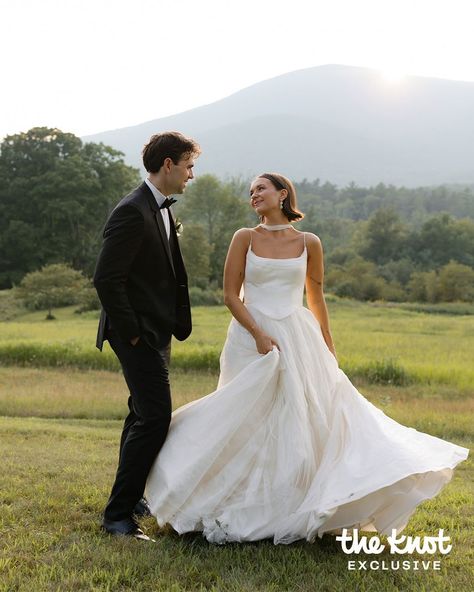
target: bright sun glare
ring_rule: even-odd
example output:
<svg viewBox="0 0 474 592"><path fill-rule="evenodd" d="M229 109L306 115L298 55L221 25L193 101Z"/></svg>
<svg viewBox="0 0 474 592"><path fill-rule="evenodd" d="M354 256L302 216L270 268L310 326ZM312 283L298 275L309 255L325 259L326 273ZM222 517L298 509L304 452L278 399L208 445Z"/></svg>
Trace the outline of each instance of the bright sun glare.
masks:
<svg viewBox="0 0 474 592"><path fill-rule="evenodd" d="M391 84L398 84L402 82L406 75L402 71L390 68L381 70L381 75L384 81Z"/></svg>

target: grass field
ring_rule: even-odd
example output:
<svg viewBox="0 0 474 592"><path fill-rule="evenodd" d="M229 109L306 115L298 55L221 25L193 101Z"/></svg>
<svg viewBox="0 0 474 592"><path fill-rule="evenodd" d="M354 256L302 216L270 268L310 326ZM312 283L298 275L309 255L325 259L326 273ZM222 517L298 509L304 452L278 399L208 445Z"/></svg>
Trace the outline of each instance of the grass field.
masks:
<svg viewBox="0 0 474 592"><path fill-rule="evenodd" d="M333 334L341 366L352 379L370 377L376 364L383 368L392 364L412 382L452 385L458 390L472 392L474 387L474 315L439 315L408 310L401 307L386 308L353 301L340 300L329 304ZM72 307L55 312L58 321L44 321L44 312L29 313L9 323L3 323L0 338L0 363L13 365L50 366L68 365L85 368L117 369L116 360L108 348L102 355L93 347L97 324L96 314L76 316ZM172 364L175 368L217 370L219 353L224 341L230 314L224 307L198 307L193 310L194 329L191 337L184 342L174 342Z"/></svg>
<svg viewBox="0 0 474 592"><path fill-rule="evenodd" d="M270 542L220 547L210 545L198 535L179 537L169 530L157 528L152 519L145 520L144 525L157 541L156 545L141 544L133 540L108 539L99 532L98 525L113 474L120 424L112 421L2 418L0 422L3 468L0 478L2 496L0 565L3 571L0 588L4 592L16 590L179 591L187 590L224 591L338 591L342 590L373 591L467 591L472 589L472 502L474 469L471 462L461 465L452 483L434 500L424 503L416 513L406 533L414 535L433 534L443 527L451 537L454 547L450 555L442 560L442 571L348 572L347 560L332 537L327 536L313 544L297 543L287 547L275 546Z"/></svg>
<svg viewBox="0 0 474 592"><path fill-rule="evenodd" d="M19 367L10 363L0 366L0 443L2 458L0 477L0 592L25 591L162 591L261 592L300 591L308 592L371 591L462 592L474 589L474 463L471 457L459 466L451 483L434 499L423 503L417 510L404 533L413 536L434 536L441 527L451 539L453 551L441 559L441 570L347 571L347 559L374 559L363 554L346 557L333 537L326 536L312 544L300 542L287 546L275 546L269 541L243 545L211 546L199 534L180 537L168 529L159 529L151 517L141 522L158 543L154 545L106 537L99 530L100 519L116 466L121 420L125 412L127 393L120 373L71 367L42 367L38 362ZM331 303L333 332L340 358L353 367L390 359L418 379L403 386L373 384L362 375L357 378L359 391L397 421L473 449L474 439L474 405L472 355L474 348L474 318L467 316L436 316L405 309L388 309L348 303ZM0 355L10 344L60 345L69 340L81 351L92 350L97 319L78 317L69 309L59 311L57 322L43 322L44 313L35 313L0 325ZM189 343L175 344L178 351L221 348L229 316L222 307L195 311L195 331ZM174 407L213 391L217 380L216 372L186 371L176 367L171 372ZM385 551L377 560L401 559ZM411 559L428 559L414 554Z"/></svg>

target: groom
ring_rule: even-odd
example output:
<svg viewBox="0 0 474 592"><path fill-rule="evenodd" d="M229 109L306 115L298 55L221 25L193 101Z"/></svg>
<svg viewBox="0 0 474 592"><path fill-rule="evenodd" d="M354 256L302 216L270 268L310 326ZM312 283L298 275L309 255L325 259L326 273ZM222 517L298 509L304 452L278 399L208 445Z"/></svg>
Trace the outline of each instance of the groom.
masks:
<svg viewBox="0 0 474 592"><path fill-rule="evenodd" d="M103 341L107 340L120 362L130 394L128 401L129 413L125 421L120 442L119 462L115 480L104 514L102 528L110 534L132 536L140 539L149 540L138 526L135 516L150 513L146 501L142 498L148 473L166 437L171 418L171 402L168 375L171 335L182 341L191 334L191 317L186 273L179 246L173 217L169 207L175 200L168 195L183 193L188 181L193 178L194 159L200 154L199 144L177 132L164 132L153 136L143 150L143 164L148 173L146 181L120 201L108 218L94 276L94 283L102 305L97 338L97 347L102 351Z"/></svg>

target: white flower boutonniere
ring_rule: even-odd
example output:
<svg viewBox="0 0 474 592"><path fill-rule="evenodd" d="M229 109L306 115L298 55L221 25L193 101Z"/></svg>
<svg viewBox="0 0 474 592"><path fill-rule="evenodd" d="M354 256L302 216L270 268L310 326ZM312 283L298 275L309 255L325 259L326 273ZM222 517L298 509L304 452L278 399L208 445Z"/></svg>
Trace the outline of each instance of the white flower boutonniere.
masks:
<svg viewBox="0 0 474 592"><path fill-rule="evenodd" d="M180 218L176 218L175 221L175 230L178 237L180 237L183 231L183 225L179 219Z"/></svg>

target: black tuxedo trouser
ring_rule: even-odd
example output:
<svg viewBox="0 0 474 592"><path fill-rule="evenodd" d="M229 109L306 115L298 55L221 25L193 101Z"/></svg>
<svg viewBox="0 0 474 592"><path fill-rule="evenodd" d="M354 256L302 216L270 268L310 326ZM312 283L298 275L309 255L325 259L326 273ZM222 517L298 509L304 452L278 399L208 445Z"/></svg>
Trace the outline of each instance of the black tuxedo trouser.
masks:
<svg viewBox="0 0 474 592"><path fill-rule="evenodd" d="M109 343L121 363L124 376L130 392L128 401L129 413L124 423L120 444L119 463L114 485L103 516L108 520L120 520L130 517L136 504L143 495L147 477L154 461L166 438L171 418L172 411L168 370L171 346L170 342L165 348L158 350L153 349L141 338L135 346L121 340L114 330L110 330L108 336Z"/></svg>

